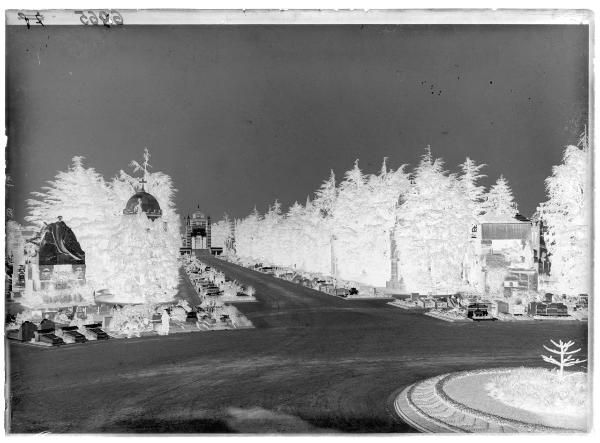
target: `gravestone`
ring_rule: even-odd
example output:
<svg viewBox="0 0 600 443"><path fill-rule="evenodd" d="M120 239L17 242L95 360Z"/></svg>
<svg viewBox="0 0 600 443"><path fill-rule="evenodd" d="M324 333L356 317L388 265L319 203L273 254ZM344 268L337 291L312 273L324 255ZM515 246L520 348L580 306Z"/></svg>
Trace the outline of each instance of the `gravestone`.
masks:
<svg viewBox="0 0 600 443"><path fill-rule="evenodd" d="M103 317L102 325L102 329L108 329L111 323L113 317L111 316L107 316Z"/></svg>
<svg viewBox="0 0 600 443"><path fill-rule="evenodd" d="M21 324L19 331L17 339L24 342L28 342L35 337L35 333L37 330L37 328L32 322L26 321Z"/></svg>
<svg viewBox="0 0 600 443"><path fill-rule="evenodd" d="M40 324L40 330L55 330L56 326L55 327L55 322L49 319L43 319Z"/></svg>
<svg viewBox="0 0 600 443"><path fill-rule="evenodd" d="M193 311L191 311L187 313L186 320L187 323L196 323L198 320L197 313Z"/></svg>

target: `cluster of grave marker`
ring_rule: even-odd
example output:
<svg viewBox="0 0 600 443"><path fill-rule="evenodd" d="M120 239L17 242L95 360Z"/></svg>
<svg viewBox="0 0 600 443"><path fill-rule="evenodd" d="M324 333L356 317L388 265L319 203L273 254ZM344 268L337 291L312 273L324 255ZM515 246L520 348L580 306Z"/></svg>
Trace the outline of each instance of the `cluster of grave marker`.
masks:
<svg viewBox="0 0 600 443"><path fill-rule="evenodd" d="M7 338L23 342L30 342L56 346L73 343L83 343L96 340L106 340L110 338L108 334L102 329L100 323L87 324L82 327L60 325L49 319L43 319L40 323L39 327L32 322L26 321L21 324L18 329L7 330Z"/></svg>

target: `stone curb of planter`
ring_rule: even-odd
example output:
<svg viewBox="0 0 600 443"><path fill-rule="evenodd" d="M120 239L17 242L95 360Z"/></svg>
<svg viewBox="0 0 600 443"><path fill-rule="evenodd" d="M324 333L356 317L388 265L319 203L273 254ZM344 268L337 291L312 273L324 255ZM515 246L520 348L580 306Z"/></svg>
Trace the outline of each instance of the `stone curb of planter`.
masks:
<svg viewBox="0 0 600 443"><path fill-rule="evenodd" d="M418 382L407 387L400 395L405 395L408 405L421 419L425 419L429 426L424 427L422 423L419 423L419 420L412 419L400 409L397 400L395 403L395 409L402 419L408 422L408 424L414 427L421 432L451 433L464 432L462 429L451 425L440 420L435 417L428 414L424 411L412 400L414 392L418 385ZM435 424L432 431L431 424Z"/></svg>
<svg viewBox="0 0 600 443"><path fill-rule="evenodd" d="M582 430L553 427L535 424L507 418L472 408L451 398L444 390L444 386L449 382L461 378L486 373L501 373L511 371L515 368L495 368L449 373L440 375L417 382L403 389L400 394L395 396L394 409L400 418L414 428L422 432L431 433L465 433L480 432L513 433L517 432L538 433L580 433ZM480 422L477 426L470 422ZM421 396L418 400L419 404L414 400Z"/></svg>
<svg viewBox="0 0 600 443"><path fill-rule="evenodd" d="M473 375L477 375L487 373L508 373L515 368L498 368L496 369L485 369L459 372L447 374L441 377L434 386L434 390L437 396L446 404L462 412L484 420L492 422L502 426L509 426L520 432L571 432L576 433L582 431L574 429L553 427L530 423L503 417L483 411L475 409L456 401L452 398L444 391L444 387L448 382Z"/></svg>

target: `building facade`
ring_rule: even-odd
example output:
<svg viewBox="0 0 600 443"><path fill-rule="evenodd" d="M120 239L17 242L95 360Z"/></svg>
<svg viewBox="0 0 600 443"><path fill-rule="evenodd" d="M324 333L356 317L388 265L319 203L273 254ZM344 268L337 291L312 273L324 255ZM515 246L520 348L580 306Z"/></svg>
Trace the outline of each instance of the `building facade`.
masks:
<svg viewBox="0 0 600 443"><path fill-rule="evenodd" d="M477 246L479 270L482 286L486 294L499 295L509 298L513 296L524 296L538 291L538 268L536 248L539 242L539 231L530 220L518 216L514 220L505 222L483 223L477 226L477 232L475 238Z"/></svg>
<svg viewBox="0 0 600 443"><path fill-rule="evenodd" d="M198 250L211 250L211 218L200 211L198 206L196 211L186 217L185 232L182 238L182 250L189 250L193 251Z"/></svg>

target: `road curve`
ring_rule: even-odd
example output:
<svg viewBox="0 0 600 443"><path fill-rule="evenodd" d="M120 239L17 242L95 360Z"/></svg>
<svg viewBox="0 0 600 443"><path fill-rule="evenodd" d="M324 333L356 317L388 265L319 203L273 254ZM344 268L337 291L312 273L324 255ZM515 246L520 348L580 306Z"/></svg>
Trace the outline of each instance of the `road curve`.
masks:
<svg viewBox="0 0 600 443"><path fill-rule="evenodd" d="M578 322L448 323L392 307L381 301L349 301L324 294L207 256L205 261L241 282L255 286L258 302L237 305L257 328L248 330L220 331L91 343L54 349L42 349L11 343L7 347L10 413L8 417L11 432L113 433L128 432L248 433L261 432L414 432L393 412L393 400L400 389L422 379L447 372L496 366L540 365L540 347L551 338L573 339L585 348L587 344L587 324Z"/></svg>

